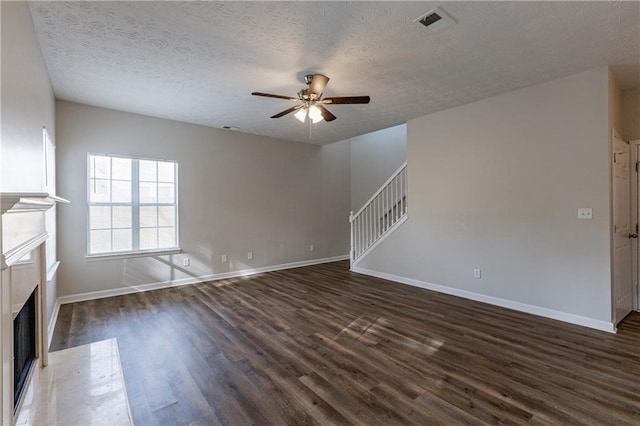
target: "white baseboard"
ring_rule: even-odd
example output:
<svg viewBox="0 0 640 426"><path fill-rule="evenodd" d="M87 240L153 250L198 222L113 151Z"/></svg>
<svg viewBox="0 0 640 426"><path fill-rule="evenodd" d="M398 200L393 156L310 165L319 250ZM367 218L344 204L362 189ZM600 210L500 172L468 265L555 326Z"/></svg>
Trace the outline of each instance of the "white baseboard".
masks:
<svg viewBox="0 0 640 426"><path fill-rule="evenodd" d="M349 255L342 255L333 257L309 260L242 270L234 271L223 273L166 281L100 291L67 295L58 297L56 304L64 304L97 299L153 290L158 289L199 283L252 275L259 273L269 272L339 261L349 259Z"/></svg>
<svg viewBox="0 0 640 426"><path fill-rule="evenodd" d="M59 313L61 303L60 302L60 298L57 298L54 305L52 314L48 324L48 328L47 332L48 338L47 343L47 349L51 344L55 327Z"/></svg>
<svg viewBox="0 0 640 426"><path fill-rule="evenodd" d="M531 314L591 328L612 333L616 333L616 327L614 323L594 319L537 306L481 294L413 279L376 271L355 266L350 269L355 272L421 288L485 303Z"/></svg>

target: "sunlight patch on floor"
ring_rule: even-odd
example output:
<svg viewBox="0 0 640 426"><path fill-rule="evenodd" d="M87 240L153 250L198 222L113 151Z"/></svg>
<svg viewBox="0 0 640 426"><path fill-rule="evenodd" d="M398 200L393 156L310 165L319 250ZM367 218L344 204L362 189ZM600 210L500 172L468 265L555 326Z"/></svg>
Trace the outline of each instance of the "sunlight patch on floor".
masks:
<svg viewBox="0 0 640 426"><path fill-rule="evenodd" d="M401 332L396 330L392 323L384 317L379 317L363 329L358 337L361 340L378 343L387 340L398 344L410 351L428 355L432 355L436 353L445 342L436 338L427 338L425 342L419 341L405 335Z"/></svg>

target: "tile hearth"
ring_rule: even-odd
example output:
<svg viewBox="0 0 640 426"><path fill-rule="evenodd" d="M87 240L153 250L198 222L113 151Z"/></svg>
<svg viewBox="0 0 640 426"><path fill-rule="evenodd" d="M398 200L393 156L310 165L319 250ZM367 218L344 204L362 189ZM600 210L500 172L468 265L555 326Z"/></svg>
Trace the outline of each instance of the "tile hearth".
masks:
<svg viewBox="0 0 640 426"><path fill-rule="evenodd" d="M36 394L32 383L29 387L16 422L19 426L34 425L103 425L116 426L133 425L131 417L122 368L116 338L49 353L49 366L37 372L32 382L38 381Z"/></svg>

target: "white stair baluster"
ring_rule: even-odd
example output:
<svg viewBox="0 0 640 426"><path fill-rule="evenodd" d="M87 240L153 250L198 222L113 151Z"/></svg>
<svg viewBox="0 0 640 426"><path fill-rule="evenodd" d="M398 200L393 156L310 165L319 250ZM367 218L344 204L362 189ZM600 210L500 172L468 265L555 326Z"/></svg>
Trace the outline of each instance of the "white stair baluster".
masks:
<svg viewBox="0 0 640 426"><path fill-rule="evenodd" d="M352 266L370 250L382 241L389 232L395 229L400 225L400 220L405 221L407 214L407 167L406 162L375 193L360 210L355 213L351 212L349 217L351 233L350 241L351 247L351 262Z"/></svg>

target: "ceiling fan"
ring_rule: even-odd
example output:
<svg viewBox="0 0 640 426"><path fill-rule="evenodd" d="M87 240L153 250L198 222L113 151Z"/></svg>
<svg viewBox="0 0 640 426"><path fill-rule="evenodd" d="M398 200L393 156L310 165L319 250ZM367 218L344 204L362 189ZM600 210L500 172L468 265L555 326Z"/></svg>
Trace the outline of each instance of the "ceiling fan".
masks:
<svg viewBox="0 0 640 426"><path fill-rule="evenodd" d="M323 91L330 79L322 74L309 74L304 77L307 87L302 89L298 92L297 97L293 97L257 92L253 92L252 95L302 102L302 104L297 105L272 116L271 118L279 118L292 112L297 111L294 115L297 119L304 123L307 117L314 123L318 123L324 119L328 122L336 119L336 116L326 109L324 105L339 104L367 104L371 101L369 96L335 97L322 98Z"/></svg>

